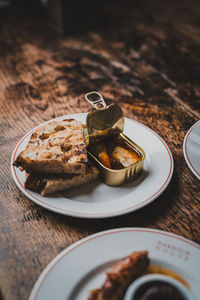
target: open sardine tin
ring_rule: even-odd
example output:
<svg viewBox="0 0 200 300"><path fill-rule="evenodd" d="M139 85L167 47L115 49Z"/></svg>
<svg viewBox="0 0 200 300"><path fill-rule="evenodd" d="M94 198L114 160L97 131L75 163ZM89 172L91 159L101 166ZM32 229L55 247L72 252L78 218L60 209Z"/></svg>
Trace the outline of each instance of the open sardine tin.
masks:
<svg viewBox="0 0 200 300"><path fill-rule="evenodd" d="M103 183L112 186L119 186L137 178L142 171L145 158L145 151L123 133L124 125L124 117L121 109L117 104L112 104L107 106L101 94L97 92L91 92L85 95L86 100L96 109L88 114L86 119L85 132L87 146L87 150L89 155L97 165L101 171ZM107 157L107 152L102 151L102 147L108 147L107 143L111 143L114 150L113 154L117 157L120 167L114 167L109 163L105 163L110 156ZM138 157L136 160L131 157ZM103 156L105 160L101 160ZM116 148L115 145L115 140L116 142ZM123 162L123 165L120 163Z"/></svg>

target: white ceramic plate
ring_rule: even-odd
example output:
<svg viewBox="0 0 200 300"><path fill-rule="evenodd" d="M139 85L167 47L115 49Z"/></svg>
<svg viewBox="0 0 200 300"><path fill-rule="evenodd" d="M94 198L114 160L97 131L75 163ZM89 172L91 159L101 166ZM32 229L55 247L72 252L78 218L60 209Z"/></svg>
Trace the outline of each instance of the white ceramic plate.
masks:
<svg viewBox="0 0 200 300"><path fill-rule="evenodd" d="M184 139L183 147L183 151L185 159L190 169L196 177L200 180L200 120L194 124L189 130L186 135Z"/></svg>
<svg viewBox="0 0 200 300"><path fill-rule="evenodd" d="M165 142L153 131L149 128L135 121L125 118L125 124L124 133L139 145L146 153L146 158L144 164L144 171L138 180L119 187L111 187L106 185L99 181L98 183L88 185L65 193L55 197L43 197L36 193L24 188L25 178L25 172L21 172L18 168L12 166L13 162L21 151L26 147L32 133L44 123L33 129L22 138L14 150L11 161L11 171L15 182L19 189L30 199L39 205L55 212L66 215L85 218L102 218L120 215L139 209L153 201L165 190L171 179L173 171L173 160L171 152ZM84 124L87 114L81 113L61 117L56 119L75 118Z"/></svg>
<svg viewBox="0 0 200 300"><path fill-rule="evenodd" d="M172 270L181 275L187 281L190 286L192 294L199 300L200 290L200 279L199 275L200 265L200 246L191 241L170 233L151 229L139 228L121 228L102 232L92 235L81 240L72 245L60 253L46 268L40 276L35 285L31 293L29 300L41 300L45 299L52 300L56 299L61 300L86 300L90 290L100 287L105 279L105 272L118 260L128 255L133 251L148 250L151 263L162 266Z"/></svg>

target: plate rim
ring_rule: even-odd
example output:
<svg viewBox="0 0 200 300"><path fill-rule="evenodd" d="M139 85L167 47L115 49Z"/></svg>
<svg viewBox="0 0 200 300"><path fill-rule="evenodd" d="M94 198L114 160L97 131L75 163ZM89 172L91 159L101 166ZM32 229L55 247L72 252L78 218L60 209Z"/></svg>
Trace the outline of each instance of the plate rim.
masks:
<svg viewBox="0 0 200 300"><path fill-rule="evenodd" d="M200 250L200 245L195 242L184 237L170 232L156 229L152 228L138 227L121 227L119 228L115 228L98 232L85 237L75 242L69 246L67 247L55 256L47 265L43 270L36 281L29 296L29 300L35 300L42 285L49 273L55 266L59 261L63 259L63 257L67 255L72 251L82 245L88 242L95 240L96 238L100 238L106 235L111 235L116 233L125 232L147 232L160 235L169 237L183 242L189 245L190 246Z"/></svg>
<svg viewBox="0 0 200 300"><path fill-rule="evenodd" d="M189 168L196 177L200 180L200 175L191 162L189 156L188 157L187 147L186 149L187 145L188 139L194 128L200 124L200 120L199 120L193 124L189 129L186 134L184 138L183 147L183 151L184 157Z"/></svg>
<svg viewBox="0 0 200 300"><path fill-rule="evenodd" d="M164 140L154 131L149 127L135 120L125 117L125 120L135 123L143 127L149 131L157 137L164 146L166 150L169 157L170 165L169 172L165 181L159 189L152 195L146 199L141 203L129 206L130 207L116 211L112 211L100 213L88 213L78 212L71 210L69 210L58 208L39 199L26 189L20 181L16 173L16 167L12 166L15 159L16 153L22 142L33 132L42 126L56 120L59 120L67 117L74 118L78 115L84 116L88 113L76 113L74 114L68 114L58 117L51 119L40 124L33 128L20 139L13 151L11 158L11 162L10 164L12 177L19 190L29 199L38 205L44 208L57 213L64 215L81 218L96 219L114 217L122 215L133 212L149 204L159 197L164 191L170 183L173 174L174 168L174 163L172 154L168 146Z"/></svg>

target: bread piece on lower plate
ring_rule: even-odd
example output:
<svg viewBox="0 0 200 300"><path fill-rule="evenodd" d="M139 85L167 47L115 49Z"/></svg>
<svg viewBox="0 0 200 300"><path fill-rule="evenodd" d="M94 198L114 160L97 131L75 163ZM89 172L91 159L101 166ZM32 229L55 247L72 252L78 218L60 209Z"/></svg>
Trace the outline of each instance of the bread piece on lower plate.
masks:
<svg viewBox="0 0 200 300"><path fill-rule="evenodd" d="M92 164L88 163L87 169L85 173L86 174L49 174L33 173L27 174L27 178L25 183L25 187L28 189L39 192L42 196L47 196L56 192L64 191L70 189L75 188L84 184L87 184L91 182L96 181L100 173L97 167Z"/></svg>
<svg viewBox="0 0 200 300"><path fill-rule="evenodd" d="M64 119L66 120L61 120L50 122L38 128L32 135L24 151L21 152L14 163L15 166L27 171L29 173L33 172L48 173L61 173L80 174L84 174L86 170L87 157L86 144L83 125L78 121L74 119Z"/></svg>

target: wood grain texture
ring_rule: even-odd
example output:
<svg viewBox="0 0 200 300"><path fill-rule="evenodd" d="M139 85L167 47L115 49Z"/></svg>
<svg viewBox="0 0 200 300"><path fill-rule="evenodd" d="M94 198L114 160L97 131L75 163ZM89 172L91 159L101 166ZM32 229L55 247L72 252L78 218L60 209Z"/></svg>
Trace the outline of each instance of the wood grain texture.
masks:
<svg viewBox="0 0 200 300"><path fill-rule="evenodd" d="M0 290L4 300L27 299L35 281L46 265L62 250L74 242L87 235L107 229L127 226L148 227L169 231L181 235L200 244L200 211L199 182L186 165L182 150L183 140L187 131L200 117L200 60L199 56L200 40L199 3L184 1L179 4L169 1L160 3L142 0L138 3L127 1L110 2L109 6L105 4L105 27L98 31L72 36L57 36L48 25L46 14L37 10L20 11L9 9L0 18L0 182L1 245L0 250ZM153 129L166 141L172 152L175 164L175 171L169 187L156 201L139 211L123 216L101 220L83 220L59 215L48 211L38 206L25 197L15 186L10 173L10 160L13 149L20 138L28 131L40 123L55 117L70 113L87 112L90 108L84 100L84 94L92 90L99 90L107 100L118 103L127 117L137 120Z"/></svg>

